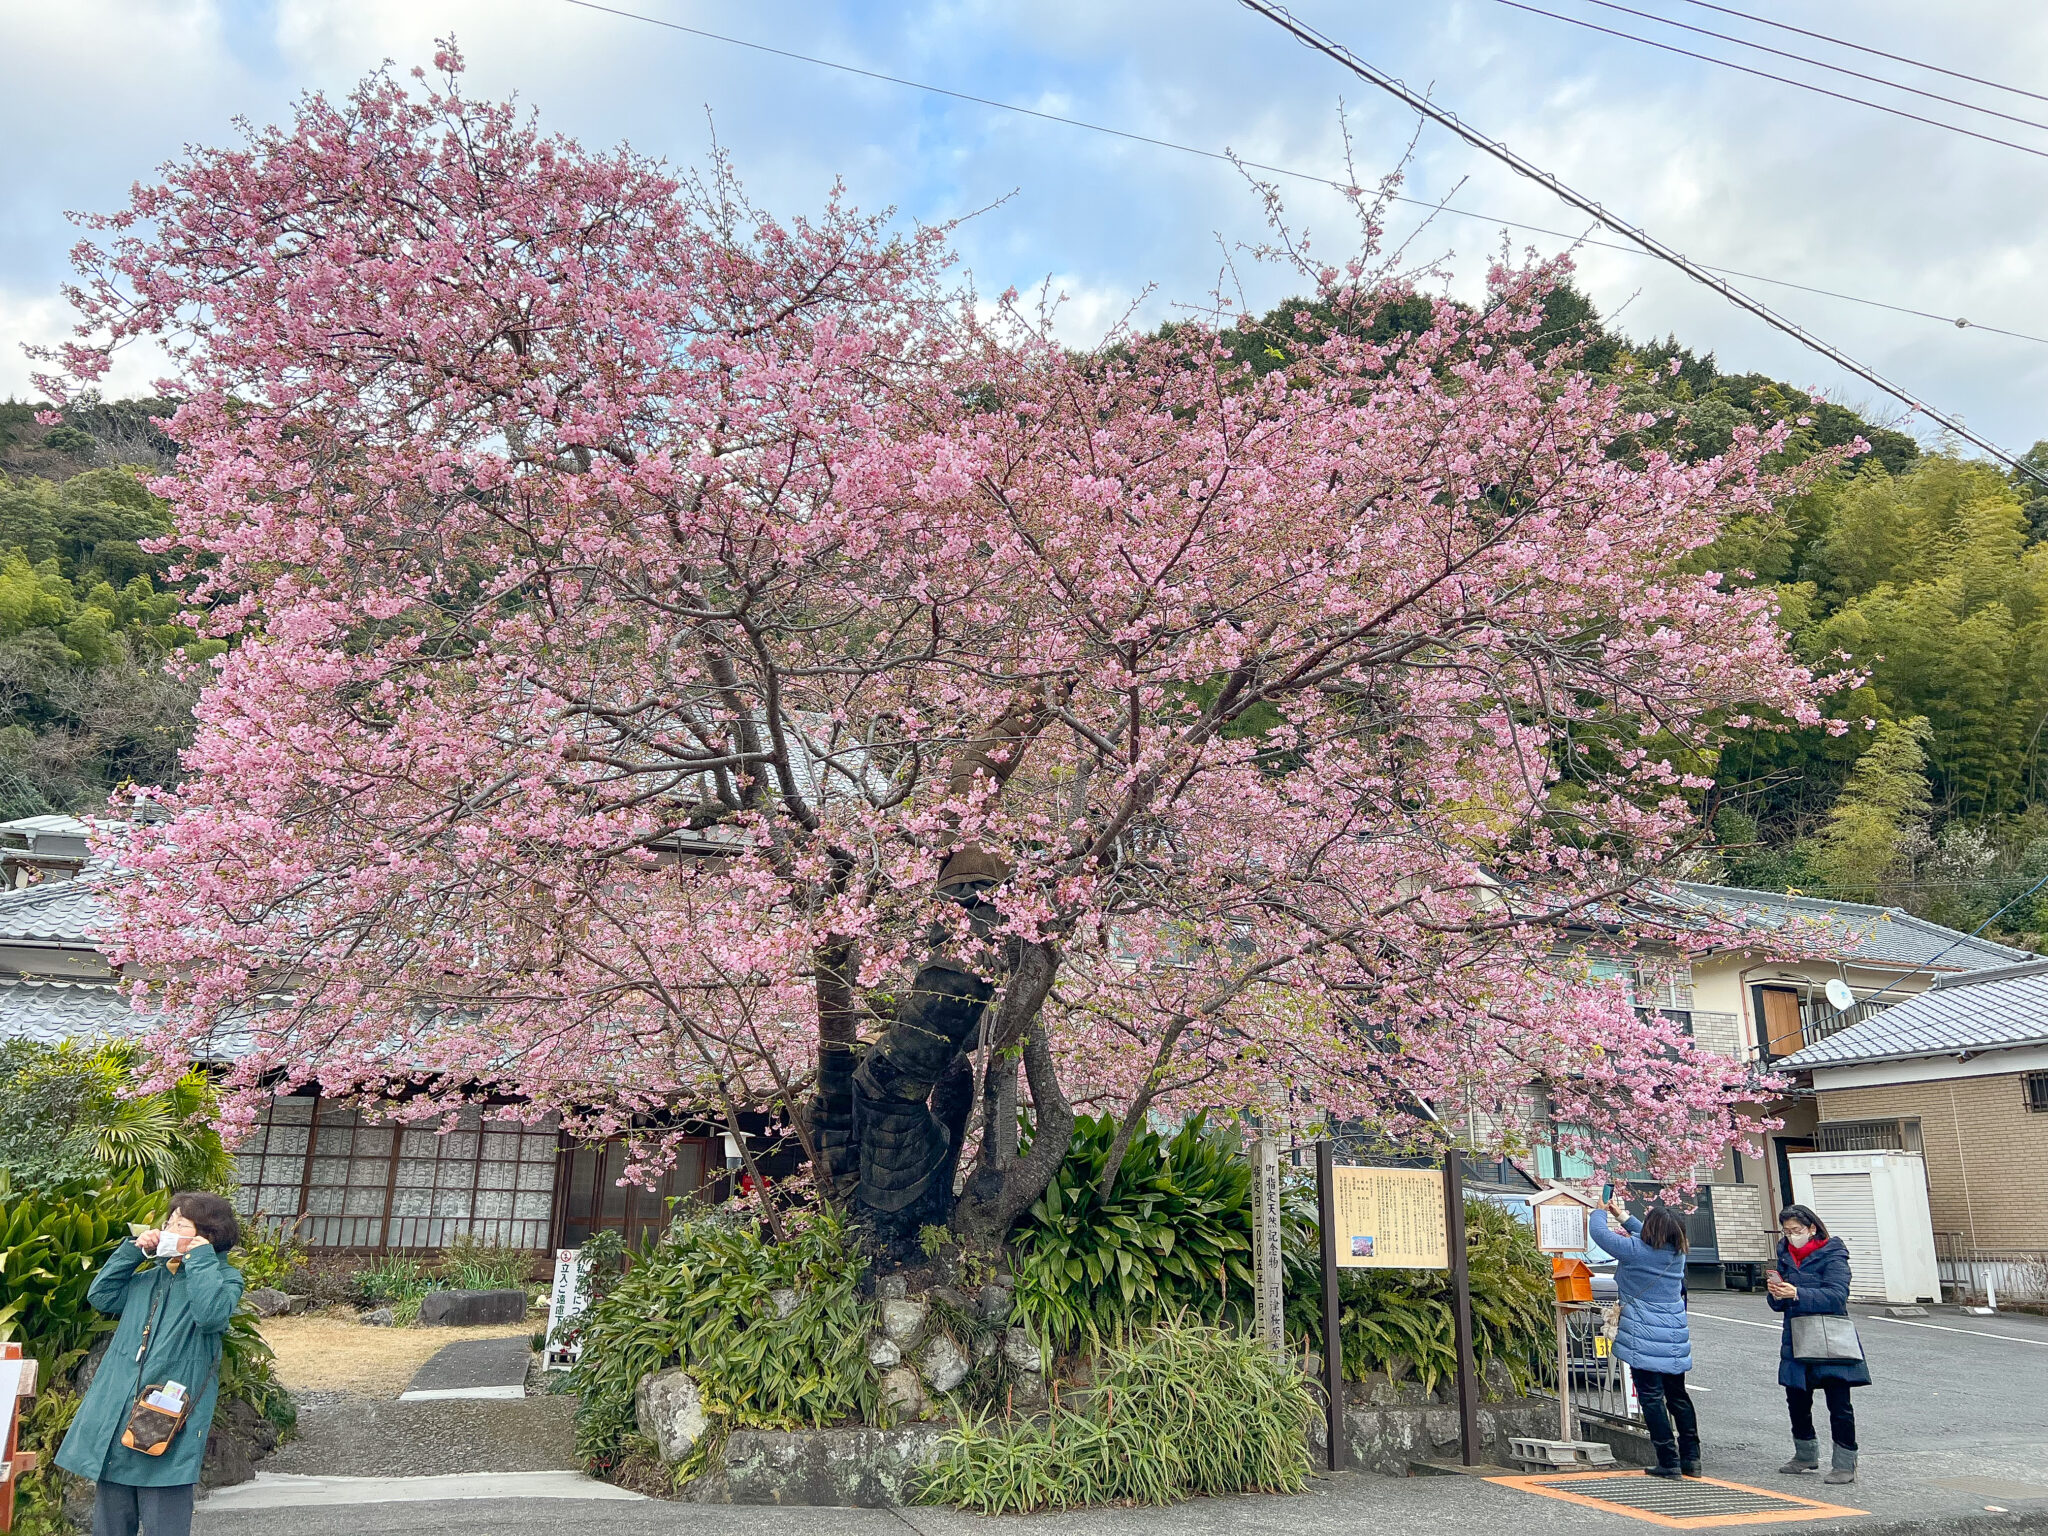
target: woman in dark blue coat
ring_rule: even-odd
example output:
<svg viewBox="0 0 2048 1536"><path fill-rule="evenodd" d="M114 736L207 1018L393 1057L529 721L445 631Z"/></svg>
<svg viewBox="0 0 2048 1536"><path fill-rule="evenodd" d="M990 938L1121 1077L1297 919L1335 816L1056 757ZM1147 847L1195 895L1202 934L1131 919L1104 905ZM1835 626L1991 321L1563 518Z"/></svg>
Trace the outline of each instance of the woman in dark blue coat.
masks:
<svg viewBox="0 0 2048 1536"><path fill-rule="evenodd" d="M1653 1207L1642 1221L1635 1220L1619 1204L1591 1215L1591 1242L1616 1259L1621 1312L1613 1350L1630 1367L1659 1464L1649 1474L1657 1477L1700 1476L1701 1448L1694 1406L1686 1389L1685 1374L1692 1366L1685 1292L1687 1240L1683 1225L1664 1207ZM1610 1212L1622 1231L1609 1225Z"/></svg>
<svg viewBox="0 0 2048 1536"><path fill-rule="evenodd" d="M1851 1274L1849 1254L1841 1240L1830 1236L1821 1218L1807 1206L1793 1205L1782 1211L1775 1272L1766 1278L1770 1306L1784 1315L1779 1376L1786 1393L1795 1445L1794 1458L1779 1470L1784 1473L1811 1473L1819 1469L1819 1443L1813 1416L1813 1393L1823 1391L1827 1402L1833 1446L1831 1468L1824 1481L1841 1485L1855 1481L1858 1451L1851 1388L1871 1384L1866 1360L1800 1361L1793 1356L1792 1318L1809 1315L1847 1315Z"/></svg>

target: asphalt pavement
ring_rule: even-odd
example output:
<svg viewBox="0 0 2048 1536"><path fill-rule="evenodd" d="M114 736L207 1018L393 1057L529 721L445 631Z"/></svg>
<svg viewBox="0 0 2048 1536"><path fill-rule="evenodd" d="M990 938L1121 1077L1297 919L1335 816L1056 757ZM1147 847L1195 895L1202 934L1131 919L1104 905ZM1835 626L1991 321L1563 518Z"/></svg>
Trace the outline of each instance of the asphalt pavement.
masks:
<svg viewBox="0 0 2048 1536"><path fill-rule="evenodd" d="M2048 1319L2015 1313L1982 1319L1944 1308L1923 1319L1895 1320L1858 1309L1875 1384L1855 1393L1864 1462L1856 1485L1825 1489L1817 1477L1779 1477L1774 1470L1791 1453L1782 1393L1776 1384L1777 1324L1761 1296L1700 1292L1693 1297L1696 1392L1710 1476L1866 1511L1860 1516L1743 1528L1747 1531L1856 1532L1860 1536L2048 1531ZM569 1536L975 1536L994 1531L1070 1536L1423 1536L1496 1530L1559 1536L1642 1536L1656 1525L1471 1478L1389 1478L1351 1475L1320 1479L1303 1496L1200 1500L1166 1509L1117 1509L988 1520L933 1509L873 1510L700 1506L645 1500L576 1498L574 1485L534 1483L527 1497L513 1480L474 1479L469 1497L445 1498L449 1484L365 1483L338 1502L299 1508L270 1500L238 1511L201 1505L194 1529L205 1536L408 1536L412 1533L496 1533L535 1524Z"/></svg>

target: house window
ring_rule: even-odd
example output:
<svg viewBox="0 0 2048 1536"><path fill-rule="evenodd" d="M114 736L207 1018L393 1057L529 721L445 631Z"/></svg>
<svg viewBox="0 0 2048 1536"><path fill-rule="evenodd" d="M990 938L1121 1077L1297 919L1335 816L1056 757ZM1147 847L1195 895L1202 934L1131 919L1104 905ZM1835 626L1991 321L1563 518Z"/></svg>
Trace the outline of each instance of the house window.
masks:
<svg viewBox="0 0 2048 1536"><path fill-rule="evenodd" d="M526 1250L549 1247L559 1137L551 1120L535 1126L494 1116L474 1105L459 1111L455 1128L443 1136L434 1127L397 1125L368 1118L349 1105L306 1095L278 1098L236 1154L240 1214L251 1220L297 1227L297 1235L311 1247L384 1251L438 1249L462 1235Z"/></svg>
<svg viewBox="0 0 2048 1536"><path fill-rule="evenodd" d="M1767 1059L1789 1056L1800 1050L1805 1044L1800 992L1795 988L1757 985L1753 990L1761 1053Z"/></svg>
<svg viewBox="0 0 2048 1536"><path fill-rule="evenodd" d="M2028 1110L2036 1112L2048 1112L2048 1071L2037 1071L2024 1074L2025 1099Z"/></svg>

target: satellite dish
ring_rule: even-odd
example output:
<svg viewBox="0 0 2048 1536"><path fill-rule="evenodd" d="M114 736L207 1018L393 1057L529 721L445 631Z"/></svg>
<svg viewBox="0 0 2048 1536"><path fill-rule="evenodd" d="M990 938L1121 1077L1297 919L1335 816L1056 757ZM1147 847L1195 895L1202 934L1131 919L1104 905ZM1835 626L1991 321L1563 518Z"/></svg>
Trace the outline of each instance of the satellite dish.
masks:
<svg viewBox="0 0 2048 1536"><path fill-rule="evenodd" d="M1839 1012L1845 1012L1855 1005L1855 996L1846 981L1836 978L1828 981L1825 986L1825 996L1832 1007Z"/></svg>

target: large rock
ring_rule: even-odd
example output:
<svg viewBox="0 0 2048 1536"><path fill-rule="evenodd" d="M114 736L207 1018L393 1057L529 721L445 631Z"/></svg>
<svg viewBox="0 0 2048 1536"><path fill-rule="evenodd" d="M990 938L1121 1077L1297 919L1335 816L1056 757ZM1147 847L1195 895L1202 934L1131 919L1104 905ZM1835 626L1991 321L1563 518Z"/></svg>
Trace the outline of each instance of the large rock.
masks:
<svg viewBox="0 0 2048 1536"><path fill-rule="evenodd" d="M218 1404L203 1455L199 1483L206 1488L229 1486L251 1480L255 1474L255 1463L277 1447L279 1433L274 1425L248 1402L230 1398Z"/></svg>
<svg viewBox="0 0 2048 1536"><path fill-rule="evenodd" d="M922 1383L916 1369L907 1365L899 1365L885 1372L879 1384L879 1395L882 1405L897 1419L914 1419L923 1411L925 1401Z"/></svg>
<svg viewBox="0 0 2048 1536"><path fill-rule="evenodd" d="M934 1460L940 1431L936 1426L912 1426L891 1431L868 1427L791 1431L736 1430L730 1435L722 1459L685 1489L684 1497L698 1503L883 1508L904 1505L915 1497L917 1474Z"/></svg>
<svg viewBox="0 0 2048 1536"><path fill-rule="evenodd" d="M969 1363L953 1339L946 1334L939 1334L927 1343L920 1358L921 1373L927 1386L935 1393L950 1392L959 1386L969 1373Z"/></svg>
<svg viewBox="0 0 2048 1536"><path fill-rule="evenodd" d="M450 1290L430 1291L420 1302L419 1321L422 1326L469 1326L522 1322L527 1316L528 1299L524 1290Z"/></svg>
<svg viewBox="0 0 2048 1536"><path fill-rule="evenodd" d="M922 1335L928 1314L928 1304L921 1300L894 1299L883 1301L880 1306L880 1319L884 1335L906 1354L913 1349Z"/></svg>
<svg viewBox="0 0 2048 1536"><path fill-rule="evenodd" d="M664 1461L675 1462L687 1457L705 1433L708 1423L698 1385L683 1369L675 1369L643 1376L635 1390L636 1421L640 1434L655 1442Z"/></svg>
<svg viewBox="0 0 2048 1536"><path fill-rule="evenodd" d="M1010 1286L998 1283L981 1286L977 1298L981 1316L989 1322L1004 1322L1010 1317L1014 1303L1014 1292Z"/></svg>
<svg viewBox="0 0 2048 1536"><path fill-rule="evenodd" d="M394 1325L395 1319L393 1310L388 1307L380 1307L362 1314L358 1320L362 1325L388 1327Z"/></svg>
<svg viewBox="0 0 2048 1536"><path fill-rule="evenodd" d="M258 1317L271 1317L285 1314L289 1309L293 1298L281 1290L268 1287L259 1287L245 1292L244 1298Z"/></svg>
<svg viewBox="0 0 2048 1536"><path fill-rule="evenodd" d="M902 1354L900 1348L884 1335L871 1336L866 1357L877 1370L887 1371L901 1364Z"/></svg>
<svg viewBox="0 0 2048 1536"><path fill-rule="evenodd" d="M1028 1331L1020 1326L1008 1330L1004 1338L1004 1353L1008 1362L1020 1372L1032 1373L1039 1372L1042 1368L1041 1352L1032 1342Z"/></svg>
<svg viewBox="0 0 2048 1536"><path fill-rule="evenodd" d="M799 1304L800 1294L797 1290L785 1288L770 1292L768 1298L775 1310L777 1319L786 1319L792 1315Z"/></svg>

